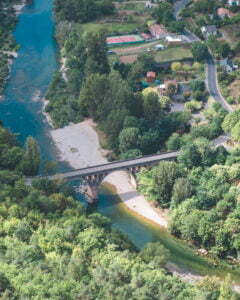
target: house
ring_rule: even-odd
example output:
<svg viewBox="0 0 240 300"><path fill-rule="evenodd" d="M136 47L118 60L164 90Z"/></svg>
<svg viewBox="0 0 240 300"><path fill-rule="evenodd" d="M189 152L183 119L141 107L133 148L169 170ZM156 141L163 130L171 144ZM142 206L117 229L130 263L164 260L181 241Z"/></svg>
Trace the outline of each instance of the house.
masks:
<svg viewBox="0 0 240 300"><path fill-rule="evenodd" d="M176 80L165 80L164 83L158 86L157 90L160 95L167 95L169 91L169 87L172 86L176 87L175 88L175 93L177 92L178 88L178 84Z"/></svg>
<svg viewBox="0 0 240 300"><path fill-rule="evenodd" d="M149 72L147 72L146 79L147 82L154 82L156 79L156 73L151 71Z"/></svg>
<svg viewBox="0 0 240 300"><path fill-rule="evenodd" d="M225 59L219 61L219 65L224 68L224 70L228 72L232 72L236 70L237 68L238 70L238 66L234 64L233 63L229 58L225 58Z"/></svg>
<svg viewBox="0 0 240 300"><path fill-rule="evenodd" d="M207 25L209 26L205 26L201 27L201 31L205 39L207 39L211 36L214 35L215 37L218 33L218 31L215 25Z"/></svg>
<svg viewBox="0 0 240 300"><path fill-rule="evenodd" d="M239 6L240 5L240 1L238 0L228 0L228 5L231 6Z"/></svg>
<svg viewBox="0 0 240 300"><path fill-rule="evenodd" d="M182 39L180 37L166 36L165 38L166 42L170 45L177 45L182 43Z"/></svg>
<svg viewBox="0 0 240 300"><path fill-rule="evenodd" d="M145 6L145 8L152 8L153 6L154 5L150 2L152 1L146 1Z"/></svg>
<svg viewBox="0 0 240 300"><path fill-rule="evenodd" d="M223 19L233 17L234 15L229 9L223 8L218 8L217 10L217 14L219 18Z"/></svg>
<svg viewBox="0 0 240 300"><path fill-rule="evenodd" d="M167 34L168 36L168 32L166 28L165 27L165 26L157 24L154 24L149 27L149 30L151 34L154 38L159 39L164 38Z"/></svg>

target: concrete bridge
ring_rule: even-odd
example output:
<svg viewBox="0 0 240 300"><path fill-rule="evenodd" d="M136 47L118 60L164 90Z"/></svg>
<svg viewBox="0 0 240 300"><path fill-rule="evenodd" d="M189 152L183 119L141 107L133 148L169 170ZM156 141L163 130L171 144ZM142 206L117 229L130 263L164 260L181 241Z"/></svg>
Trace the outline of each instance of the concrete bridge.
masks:
<svg viewBox="0 0 240 300"><path fill-rule="evenodd" d="M74 180L82 180L86 187L85 192L89 197L89 202L93 202L97 200L97 190L106 176L115 171L120 170L127 170L133 175L140 171L140 169L144 167L146 168L155 165L159 162L165 160L175 160L180 152L176 151L174 152L169 152L158 154L146 156L134 159L118 161L108 163L95 166L88 167L67 172L62 173L55 174L57 175L42 177L50 180L54 180L63 179L67 181ZM29 178L27 183L31 183L33 178Z"/></svg>

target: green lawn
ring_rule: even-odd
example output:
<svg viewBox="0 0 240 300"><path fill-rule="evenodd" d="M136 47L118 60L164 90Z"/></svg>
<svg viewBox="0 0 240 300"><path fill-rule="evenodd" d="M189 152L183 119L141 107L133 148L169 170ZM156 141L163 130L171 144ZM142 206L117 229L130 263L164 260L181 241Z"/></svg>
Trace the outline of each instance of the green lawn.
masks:
<svg viewBox="0 0 240 300"><path fill-rule="evenodd" d="M222 32L225 38L231 45L236 45L239 40L240 34L240 24L230 24L232 25L228 25L221 27L220 31Z"/></svg>
<svg viewBox="0 0 240 300"><path fill-rule="evenodd" d="M165 49L165 50L160 51L159 50L155 56L155 61L159 63L162 62L174 61L186 59L192 59L193 57L190 48L184 46L180 46L178 47L174 47Z"/></svg>
<svg viewBox="0 0 240 300"><path fill-rule="evenodd" d="M82 31L96 31L102 29L106 30L109 34L112 33L122 33L131 32L135 30L139 27L139 24L135 23L126 24L116 23L102 23L104 24L98 23L84 23L86 24L81 24L80 26L82 29Z"/></svg>
<svg viewBox="0 0 240 300"><path fill-rule="evenodd" d="M126 3L128 2L124 3L123 4L121 7L121 9L128 10L132 10L141 11L145 9L145 4L143 3Z"/></svg>

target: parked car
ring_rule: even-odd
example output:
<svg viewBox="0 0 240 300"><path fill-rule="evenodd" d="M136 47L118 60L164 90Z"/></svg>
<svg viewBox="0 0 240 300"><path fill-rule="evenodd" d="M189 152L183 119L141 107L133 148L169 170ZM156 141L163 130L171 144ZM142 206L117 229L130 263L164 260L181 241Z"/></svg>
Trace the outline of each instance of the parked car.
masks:
<svg viewBox="0 0 240 300"><path fill-rule="evenodd" d="M161 44L157 44L156 46L155 44L155 50L160 51L160 50L164 50L165 48L165 46Z"/></svg>

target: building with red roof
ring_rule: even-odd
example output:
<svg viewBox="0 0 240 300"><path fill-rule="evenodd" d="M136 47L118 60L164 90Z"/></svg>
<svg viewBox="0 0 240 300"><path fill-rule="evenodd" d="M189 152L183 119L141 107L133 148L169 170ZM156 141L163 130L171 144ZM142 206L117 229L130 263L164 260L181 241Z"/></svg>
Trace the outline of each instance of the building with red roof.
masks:
<svg viewBox="0 0 240 300"><path fill-rule="evenodd" d="M156 79L156 73L152 71L148 72L147 73L146 78L147 82L154 82Z"/></svg>
<svg viewBox="0 0 240 300"><path fill-rule="evenodd" d="M233 14L229 9L223 8L218 8L217 10L217 14L219 18L223 19L227 17L229 17L229 18L234 16L234 12Z"/></svg>
<svg viewBox="0 0 240 300"><path fill-rule="evenodd" d="M155 39L160 39L165 37L169 34L166 28L165 27L165 26L157 24L154 24L149 27L149 30L153 37L157 38Z"/></svg>

